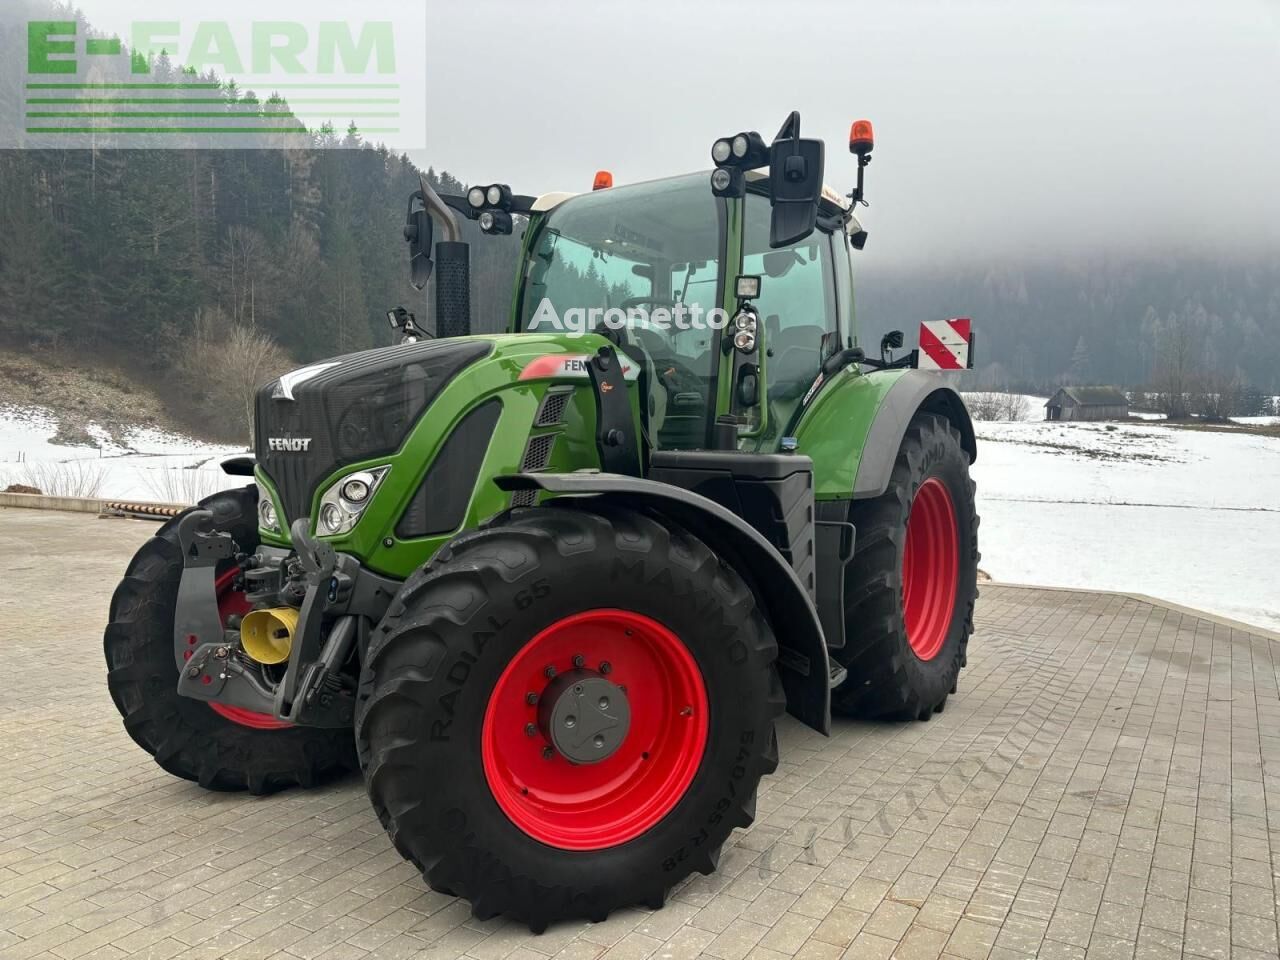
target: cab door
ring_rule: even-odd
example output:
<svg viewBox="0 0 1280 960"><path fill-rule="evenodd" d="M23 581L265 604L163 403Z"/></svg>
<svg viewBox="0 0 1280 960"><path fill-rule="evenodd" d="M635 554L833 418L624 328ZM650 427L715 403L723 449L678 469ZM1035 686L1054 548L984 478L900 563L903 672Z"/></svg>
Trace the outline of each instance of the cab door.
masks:
<svg viewBox="0 0 1280 960"><path fill-rule="evenodd" d="M749 192L745 202L742 274L761 276L760 295L754 302L764 329L765 396L762 400L763 426L747 444L748 450L773 451L820 373L823 361L844 346L850 332L847 319L842 321L836 286L840 280L832 244L843 240L821 226L801 242L775 250L769 247L770 209L768 197ZM847 286L847 255L844 281Z"/></svg>

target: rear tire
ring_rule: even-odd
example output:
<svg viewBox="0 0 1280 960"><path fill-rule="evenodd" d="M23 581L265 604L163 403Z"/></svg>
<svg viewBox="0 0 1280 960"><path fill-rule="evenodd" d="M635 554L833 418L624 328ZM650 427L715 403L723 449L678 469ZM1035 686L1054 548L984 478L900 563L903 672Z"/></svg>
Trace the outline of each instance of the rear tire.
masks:
<svg viewBox="0 0 1280 960"><path fill-rule="evenodd" d="M361 683L356 725L359 752L372 804L398 850L421 870L430 887L470 899L476 917L509 916L539 931L561 919L603 920L616 908L639 904L658 908L671 887L694 870L710 873L731 830L752 823L758 780L777 766L774 720L786 708L775 668L776 642L744 581L703 543L679 527L627 510L562 502L515 511L456 539L408 580L371 643ZM535 699L555 702L543 662L560 674L571 669L579 650L591 683L614 682L630 703L630 722L616 752L602 761L573 763L551 746ZM686 725L699 722L703 732L689 739Z"/></svg>
<svg viewBox="0 0 1280 960"><path fill-rule="evenodd" d="M977 594L978 528L974 485L959 434L943 416L920 413L913 418L905 434L885 493L874 500L855 501L849 516L856 529L855 555L845 570L846 645L830 652L850 675L833 693L833 710L844 715L928 720L956 689L959 671L965 665ZM912 556L907 556L908 530L912 530Z"/></svg>
<svg viewBox="0 0 1280 960"><path fill-rule="evenodd" d="M357 766L351 730L328 730L289 726L268 730L246 724L270 725L271 718L232 709L219 712L211 704L178 695L174 646L174 624L177 593L183 562L175 518L166 523L134 556L112 599L104 640L109 690L130 735L167 772L215 790L246 790L257 795L273 792L294 785L309 786L350 772ZM255 487L218 493L202 501L199 507L213 512L215 530L230 532L242 552L258 547ZM239 714L244 723L230 718Z"/></svg>

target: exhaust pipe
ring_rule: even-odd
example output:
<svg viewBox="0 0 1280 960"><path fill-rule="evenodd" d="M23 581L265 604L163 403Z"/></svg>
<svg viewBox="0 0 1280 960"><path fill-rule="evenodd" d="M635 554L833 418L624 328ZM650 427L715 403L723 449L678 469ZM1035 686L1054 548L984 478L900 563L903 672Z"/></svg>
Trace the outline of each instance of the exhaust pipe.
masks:
<svg viewBox="0 0 1280 960"><path fill-rule="evenodd" d="M299 616L298 610L290 607L277 607L260 610L255 610L245 614L241 622L240 631L242 648L249 657L262 664L271 665L288 661Z"/></svg>
<svg viewBox="0 0 1280 960"><path fill-rule="evenodd" d="M432 188L425 175L420 175L420 186L424 208L443 223L443 238L435 247L436 262L435 269L435 332L437 337L446 338L468 336L471 332L470 276L469 247L462 239L460 225L453 211Z"/></svg>

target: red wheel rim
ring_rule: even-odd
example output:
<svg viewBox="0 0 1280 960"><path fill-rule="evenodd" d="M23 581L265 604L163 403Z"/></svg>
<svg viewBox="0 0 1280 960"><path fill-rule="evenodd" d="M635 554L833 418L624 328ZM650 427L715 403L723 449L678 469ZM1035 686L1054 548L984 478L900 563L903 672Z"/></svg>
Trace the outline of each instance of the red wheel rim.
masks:
<svg viewBox="0 0 1280 960"><path fill-rule="evenodd" d="M224 626L229 615L242 616L250 610L251 606L243 592L234 589L237 569L233 567L217 577L215 584L219 614ZM242 726L262 730L275 730L293 726L270 715L256 712L233 706L210 702L209 707L217 714Z"/></svg>
<svg viewBox="0 0 1280 960"><path fill-rule="evenodd" d="M953 501L945 484L936 478L929 478L917 490L910 509L903 560L903 611L908 643L918 658L927 661L935 657L945 643L953 617L959 567L959 538Z"/></svg>
<svg viewBox="0 0 1280 960"><path fill-rule="evenodd" d="M482 729L482 760L485 777L497 803L510 820L525 833L550 846L573 850L594 850L620 845L648 831L673 809L686 792L701 763L708 737L708 703L701 672L689 649L675 634L651 618L623 610L597 609L564 618L535 635L506 667L489 698ZM537 725L538 709L528 694L542 694L548 684L547 667L569 672L580 655L585 668L624 688L632 716L626 736L613 754L596 763L574 764L554 750L539 728L530 733L529 724Z"/></svg>

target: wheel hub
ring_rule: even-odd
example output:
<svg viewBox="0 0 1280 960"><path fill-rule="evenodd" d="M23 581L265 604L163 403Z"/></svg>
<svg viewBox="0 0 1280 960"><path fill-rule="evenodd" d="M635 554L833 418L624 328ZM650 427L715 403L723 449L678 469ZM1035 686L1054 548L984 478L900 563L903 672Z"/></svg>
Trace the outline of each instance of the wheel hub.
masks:
<svg viewBox="0 0 1280 960"><path fill-rule="evenodd" d="M613 608L595 608L563 617L533 635L509 662L491 691L481 731L481 757L485 778L499 807L518 828L541 842L560 849L595 850L624 844L654 826L678 804L692 783L707 748L710 711L700 668L689 648L670 629L646 615Z"/></svg>
<svg viewBox="0 0 1280 960"><path fill-rule="evenodd" d="M576 669L553 679L540 699L539 726L543 734L566 759L578 764L596 763L609 757L620 747L629 732L631 716L630 705L625 691L599 674L586 670Z"/></svg>

